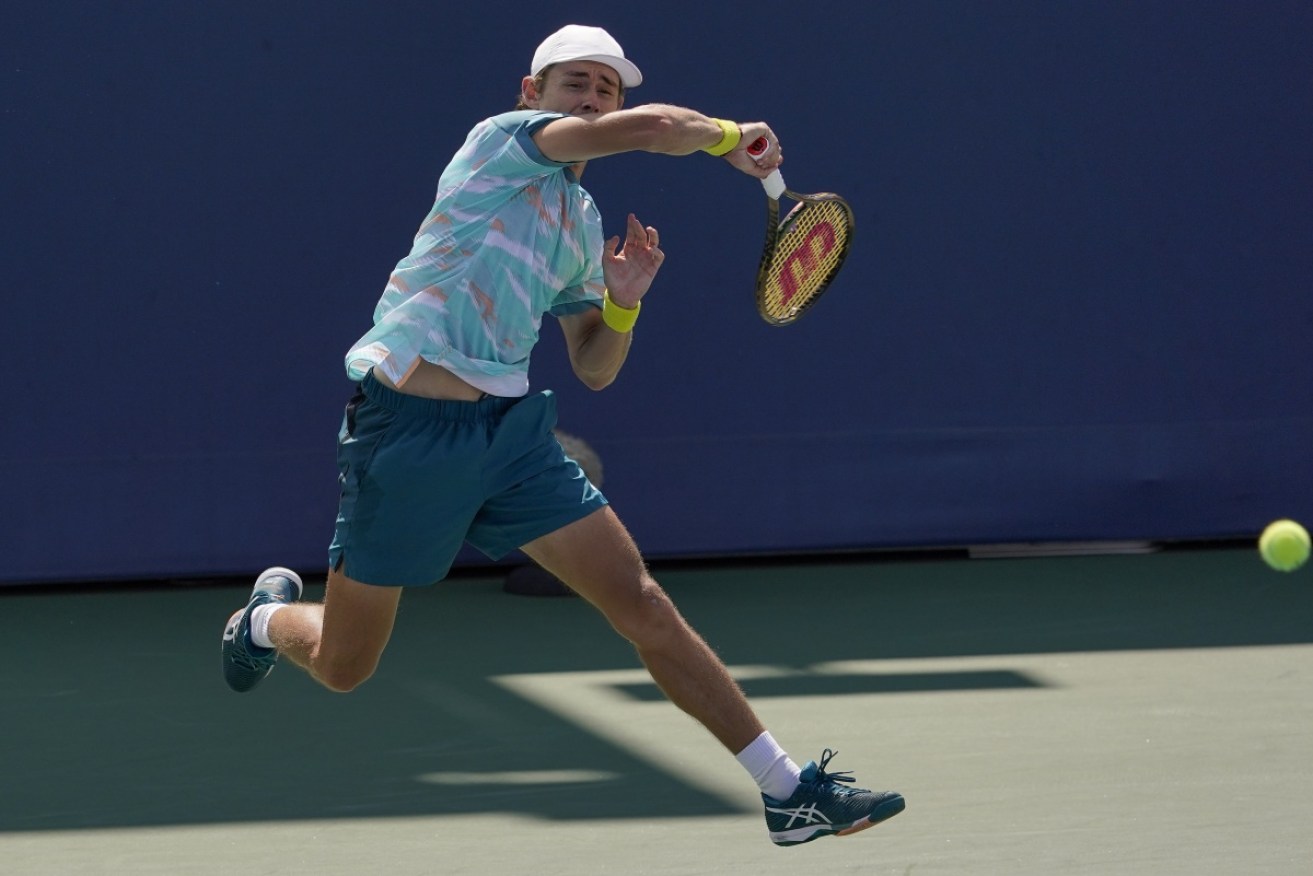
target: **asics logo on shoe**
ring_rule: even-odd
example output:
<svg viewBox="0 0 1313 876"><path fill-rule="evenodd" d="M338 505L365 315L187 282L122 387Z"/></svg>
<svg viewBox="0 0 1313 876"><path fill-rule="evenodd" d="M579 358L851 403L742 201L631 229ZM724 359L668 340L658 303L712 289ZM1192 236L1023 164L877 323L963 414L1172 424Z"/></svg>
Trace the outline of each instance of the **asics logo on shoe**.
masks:
<svg viewBox="0 0 1313 876"><path fill-rule="evenodd" d="M796 808L780 808L766 807L767 812L788 816L790 820L784 825L785 829L793 826L795 822L801 820L802 824L807 825L819 823L832 824L831 820L818 810L816 804L812 803Z"/></svg>

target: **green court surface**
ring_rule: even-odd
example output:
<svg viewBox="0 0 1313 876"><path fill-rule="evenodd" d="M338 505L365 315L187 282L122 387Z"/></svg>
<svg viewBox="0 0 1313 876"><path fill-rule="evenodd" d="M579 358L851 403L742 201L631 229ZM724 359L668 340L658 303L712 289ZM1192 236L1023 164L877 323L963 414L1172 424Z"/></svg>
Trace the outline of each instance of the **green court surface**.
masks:
<svg viewBox="0 0 1313 876"><path fill-rule="evenodd" d="M1229 547L1122 556L973 560L931 556L657 567L658 579L731 667L776 737L801 762L837 748L833 769L853 769L861 786L898 789L909 801L904 814L857 836L780 849L769 844L752 782L708 734L659 696L627 646L581 599L507 596L496 576L471 575L404 596L396 632L376 678L349 696L327 693L286 664L249 695L230 693L219 675L219 640L223 622L246 598L250 582L129 588L0 590L0 700L5 754L0 812L0 873L11 874L651 874L1195 874L1294 874L1313 866L1313 567L1287 576L1265 569L1252 550ZM322 594L322 578L308 580L308 599Z"/></svg>

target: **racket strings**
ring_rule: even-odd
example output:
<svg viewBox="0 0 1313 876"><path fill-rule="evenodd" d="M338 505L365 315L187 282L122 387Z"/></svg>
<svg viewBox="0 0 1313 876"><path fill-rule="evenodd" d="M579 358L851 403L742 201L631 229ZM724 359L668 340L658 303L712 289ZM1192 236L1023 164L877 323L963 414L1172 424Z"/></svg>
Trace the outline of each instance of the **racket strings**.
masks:
<svg viewBox="0 0 1313 876"><path fill-rule="evenodd" d="M851 216L839 202L812 202L800 204L787 216L781 226L772 257L762 268L759 286L761 307L766 315L775 319L790 319L811 303L828 284L843 262L851 235Z"/></svg>

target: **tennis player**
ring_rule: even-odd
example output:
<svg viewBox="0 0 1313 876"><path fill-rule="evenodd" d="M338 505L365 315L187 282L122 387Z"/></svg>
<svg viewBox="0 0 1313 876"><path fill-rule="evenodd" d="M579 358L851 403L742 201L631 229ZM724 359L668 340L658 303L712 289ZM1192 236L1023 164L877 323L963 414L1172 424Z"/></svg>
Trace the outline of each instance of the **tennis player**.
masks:
<svg viewBox="0 0 1313 876"><path fill-rule="evenodd" d="M644 105L622 110L627 91L641 84L642 75L607 31L569 24L538 46L522 85L520 107L477 123L439 179L435 203L386 285L369 331L346 354L346 373L359 385L346 410L339 438L341 497L323 604L301 602L302 584L296 572L275 566L259 576L248 604L229 619L222 638L223 671L230 688L247 692L266 676L281 653L335 692L352 690L372 675L389 640L403 589L441 581L465 540L495 559L518 548L593 604L629 642L670 700L704 725L739 761L762 790L770 839L786 846L864 829L904 809L901 795L852 788L850 775L825 772L831 751L800 769L767 732L721 661L685 620L649 572L634 542L611 507L554 438L555 400L550 392L529 393L528 366L544 314L555 316L564 333L573 372L596 391L612 383L625 361L643 300L664 260L658 232L630 214L623 235L604 240L599 211L579 181L588 160L633 150L680 156L706 151L752 177L764 178L782 161L777 147L758 163L745 149L760 136L779 143L766 123L733 123L673 105Z"/></svg>

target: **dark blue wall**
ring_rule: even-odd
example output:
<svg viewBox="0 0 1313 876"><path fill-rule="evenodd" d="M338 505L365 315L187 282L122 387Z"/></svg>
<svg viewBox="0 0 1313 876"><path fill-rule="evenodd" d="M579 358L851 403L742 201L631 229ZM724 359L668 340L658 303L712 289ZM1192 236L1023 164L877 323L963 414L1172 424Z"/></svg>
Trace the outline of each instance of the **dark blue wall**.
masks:
<svg viewBox="0 0 1313 876"><path fill-rule="evenodd" d="M1277 515L1313 519L1313 299L1313 5L1303 2L752 3L574 4L567 15L536 2L463 13L433 2L7 2L0 11L0 260L8 389L0 438L2 581L243 574L273 563L322 568L335 508L334 438L348 387L340 363L430 203L435 177L475 120L509 107L536 42L568 19L609 26L649 78L630 100L684 103L724 117L769 119L784 141L792 186L844 192L858 211L858 245L832 293L802 323L780 330L759 322L750 299L763 215L759 186L711 158L631 155L594 163L584 179L614 230L629 210L660 229L669 260L645 310L627 371L600 396L572 382L554 326L535 358L533 382L559 390L563 427L590 440L605 458L607 493L651 556L1079 539L1192 539L1248 535Z"/></svg>

